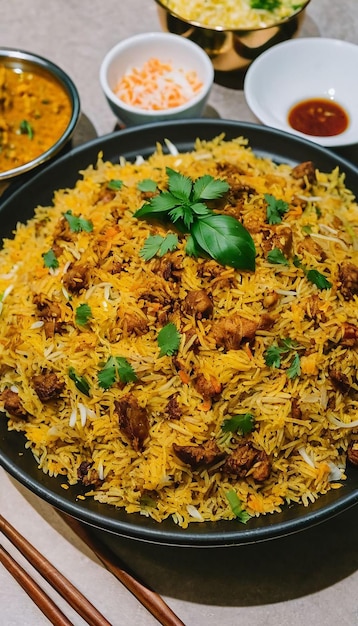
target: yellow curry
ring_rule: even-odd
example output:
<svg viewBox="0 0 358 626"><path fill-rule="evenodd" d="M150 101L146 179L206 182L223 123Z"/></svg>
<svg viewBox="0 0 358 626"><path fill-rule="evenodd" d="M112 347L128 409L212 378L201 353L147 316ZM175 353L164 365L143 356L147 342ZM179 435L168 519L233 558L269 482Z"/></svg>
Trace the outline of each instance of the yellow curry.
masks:
<svg viewBox="0 0 358 626"><path fill-rule="evenodd" d="M19 70L0 65L0 173L20 166L33 160L49 149L61 136L69 124L71 113L71 105L70 100L60 83L50 76L45 74Z"/></svg>

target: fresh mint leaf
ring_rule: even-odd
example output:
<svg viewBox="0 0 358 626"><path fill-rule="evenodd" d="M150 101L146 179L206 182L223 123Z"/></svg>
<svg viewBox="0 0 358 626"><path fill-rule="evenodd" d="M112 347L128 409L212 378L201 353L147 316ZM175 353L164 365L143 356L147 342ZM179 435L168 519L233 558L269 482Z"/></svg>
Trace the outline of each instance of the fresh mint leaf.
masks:
<svg viewBox="0 0 358 626"><path fill-rule="evenodd" d="M111 356L107 361L103 367L98 373L98 382L100 387L104 389L110 388L118 379L125 384L136 381L137 377L133 368L126 358L122 357L115 357Z"/></svg>
<svg viewBox="0 0 358 626"><path fill-rule="evenodd" d="M238 432L243 435L250 433L254 427L254 416L250 413L244 413L235 415L229 419L224 419L222 426L222 432Z"/></svg>
<svg viewBox="0 0 358 626"><path fill-rule="evenodd" d="M242 509L242 505L240 500L235 490L231 489L225 493L226 497L229 503L231 509L234 514L239 521L243 523L247 523L251 516L244 510Z"/></svg>
<svg viewBox="0 0 358 626"><path fill-rule="evenodd" d="M197 179L194 184L193 189L193 201L204 200L211 200L221 198L229 189L229 185L226 181L214 179L211 175L204 175Z"/></svg>
<svg viewBox="0 0 358 626"><path fill-rule="evenodd" d="M137 186L138 190L142 191L143 192L152 192L154 193L157 189L157 184L154 180L150 179L143 179L143 180L139 182Z"/></svg>
<svg viewBox="0 0 358 626"><path fill-rule="evenodd" d="M264 197L267 203L266 214L267 220L269 224L277 224L281 223L283 215L288 211L289 205L284 201L280 199L276 199L273 195L269 194L264 194Z"/></svg>
<svg viewBox="0 0 358 626"><path fill-rule="evenodd" d="M121 189L123 185L123 181L118 179L111 179L107 184L107 188L114 191L117 191Z"/></svg>
<svg viewBox="0 0 358 626"><path fill-rule="evenodd" d="M139 253L142 258L147 261L154 257L156 254L160 257L164 256L167 252L172 251L177 248L178 242L178 235L170 233L164 237L157 235L149 236L144 243L143 247Z"/></svg>
<svg viewBox="0 0 358 626"><path fill-rule="evenodd" d="M85 377L81 376L78 375L73 367L70 367L68 371L68 372L70 379L74 382L76 387L80 392L89 397L90 395L90 386L88 382Z"/></svg>
<svg viewBox="0 0 358 626"><path fill-rule="evenodd" d="M313 269L311 269L306 272L306 276L309 281L317 286L320 290L329 289L332 287L332 283L321 273L317 270Z"/></svg>
<svg viewBox="0 0 358 626"><path fill-rule="evenodd" d="M51 269L55 269L59 267L59 263L55 254L53 250L51 249L47 252L42 254L42 255L44 262L44 266Z"/></svg>
<svg viewBox="0 0 358 626"><path fill-rule="evenodd" d="M75 321L77 325L82 326L86 325L86 324L92 316L92 312L90 307L87 303L83 303L76 308L75 317Z"/></svg>
<svg viewBox="0 0 358 626"><path fill-rule="evenodd" d="M82 232L80 231L91 232L93 229L93 225L91 221L78 216L73 215L71 210L68 210L64 215L65 219L67 220L71 231L76 232Z"/></svg>
<svg viewBox="0 0 358 626"><path fill-rule="evenodd" d="M159 356L167 355L171 356L177 352L180 344L180 340L181 336L174 323L170 322L159 331L157 339L160 352Z"/></svg>
<svg viewBox="0 0 358 626"><path fill-rule="evenodd" d="M267 259L270 263L275 264L280 264L284 265L289 266L289 263L287 259L284 255L281 249L277 248L273 248L273 249L269 251L267 255Z"/></svg>
<svg viewBox="0 0 358 626"><path fill-rule="evenodd" d="M183 202L187 202L190 198L191 193L193 184L190 178L172 169L167 167L166 172L169 178L168 183L168 188L170 192L174 197Z"/></svg>

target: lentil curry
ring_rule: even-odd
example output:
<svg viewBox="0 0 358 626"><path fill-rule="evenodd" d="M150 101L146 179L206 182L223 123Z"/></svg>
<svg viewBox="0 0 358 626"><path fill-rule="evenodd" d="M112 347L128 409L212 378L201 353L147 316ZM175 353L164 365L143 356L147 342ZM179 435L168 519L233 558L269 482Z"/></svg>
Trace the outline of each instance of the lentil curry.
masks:
<svg viewBox="0 0 358 626"><path fill-rule="evenodd" d="M20 70L19 68L11 68L0 64L0 172L4 172L21 166L33 160L49 149L61 136L68 126L71 115L71 105L69 97L58 81L47 73Z"/></svg>

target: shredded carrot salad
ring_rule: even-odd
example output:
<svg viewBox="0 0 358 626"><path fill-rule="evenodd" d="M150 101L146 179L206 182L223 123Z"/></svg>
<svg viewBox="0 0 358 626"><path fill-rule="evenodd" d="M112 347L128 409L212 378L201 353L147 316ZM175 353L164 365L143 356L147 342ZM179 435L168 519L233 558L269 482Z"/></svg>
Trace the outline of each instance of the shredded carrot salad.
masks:
<svg viewBox="0 0 358 626"><path fill-rule="evenodd" d="M127 72L121 79L114 90L114 92L124 103L146 110L163 110L175 108L185 103L200 91L203 85L199 79L195 71L185 71L180 68L174 68L170 62L163 62L158 59L153 57L148 60L141 68L134 68Z"/></svg>

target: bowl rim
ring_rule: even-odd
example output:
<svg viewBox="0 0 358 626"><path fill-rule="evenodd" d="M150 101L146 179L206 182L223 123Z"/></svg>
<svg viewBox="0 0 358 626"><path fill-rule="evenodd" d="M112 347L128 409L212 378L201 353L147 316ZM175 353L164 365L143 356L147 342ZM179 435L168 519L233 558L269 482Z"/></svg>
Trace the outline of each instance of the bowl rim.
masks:
<svg viewBox="0 0 358 626"><path fill-rule="evenodd" d="M154 122L160 117L164 115L168 117L179 114L186 111L201 101L208 93L212 87L214 80L214 69L209 56L198 44L177 34L158 31L153 31L149 32L141 33L123 39L109 49L101 63L99 74L99 80L105 95L114 105L129 114L134 114L139 117L150 119ZM208 74L203 81L203 87L199 92L182 105L170 109L158 110L149 110L129 105L116 96L109 85L107 78L108 71L111 64L119 52L125 51L128 45L137 42L143 42L153 40L154 38L162 40L163 42L171 40L178 43L179 46L188 48L199 57L202 61Z"/></svg>
<svg viewBox="0 0 358 626"><path fill-rule="evenodd" d="M229 33L247 33L259 31L263 31L280 26L281 24L285 24L300 15L304 11L311 0L306 0L301 7L293 12L290 16L266 26L251 28L228 28L228 27L219 25L214 27L204 24L198 20L189 20L184 18L172 10L165 4L164 0L154 0L158 6L161 9L183 23L204 30L202 31Z"/></svg>
<svg viewBox="0 0 358 626"><path fill-rule="evenodd" d="M79 120L81 109L81 105L79 93L74 82L68 74L59 66L49 59L35 53L17 48L4 47L0 47L0 64L6 64L6 59L22 62L36 67L54 76L66 92L70 100L72 110L68 124L64 132L59 138L51 147L34 159L14 168L0 172L0 181L6 181L29 171L46 162L56 155L72 136Z"/></svg>
<svg viewBox="0 0 358 626"><path fill-rule="evenodd" d="M347 132L345 140L344 134L323 137L305 134L290 127L288 123L283 119L275 123L275 118L272 114L271 110L265 108L254 93L257 72L262 72L262 69L272 65L272 61L277 60L277 56L284 53L288 49L295 49L299 50L310 46L316 49L319 48L324 49L328 47L334 47L336 50L341 49L353 50L357 55L358 51L358 45L354 43L336 38L326 37L301 37L296 39L292 39L278 43L265 51L254 60L249 67L245 75L243 89L245 98L249 107L256 117L264 124L313 142L326 148L335 148L352 145L358 143L358 135L354 138L349 138L349 132ZM300 100L306 100L311 98L320 97L318 94L310 96L303 96ZM340 103L345 108L344 103Z"/></svg>

